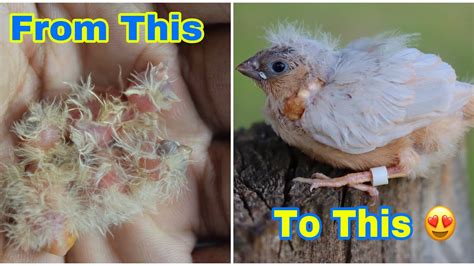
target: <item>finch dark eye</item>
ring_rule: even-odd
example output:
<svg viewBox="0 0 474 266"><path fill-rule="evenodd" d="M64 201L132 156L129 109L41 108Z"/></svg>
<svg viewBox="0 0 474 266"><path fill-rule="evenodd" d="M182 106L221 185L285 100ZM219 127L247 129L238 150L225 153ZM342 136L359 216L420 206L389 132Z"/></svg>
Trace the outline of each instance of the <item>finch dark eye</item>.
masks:
<svg viewBox="0 0 474 266"><path fill-rule="evenodd" d="M276 73L280 73L286 70L287 68L287 64L283 62L279 61L275 61L277 62L272 63L271 67L274 72Z"/></svg>

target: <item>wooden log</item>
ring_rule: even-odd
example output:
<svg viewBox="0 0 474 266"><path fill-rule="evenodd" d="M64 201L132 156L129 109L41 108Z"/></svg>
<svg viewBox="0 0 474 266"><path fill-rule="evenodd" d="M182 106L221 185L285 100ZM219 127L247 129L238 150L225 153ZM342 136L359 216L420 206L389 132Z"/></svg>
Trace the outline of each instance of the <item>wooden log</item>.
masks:
<svg viewBox="0 0 474 266"><path fill-rule="evenodd" d="M337 224L329 218L329 209L335 207L367 205L370 199L367 194L347 187L335 189L329 188L319 188L310 193L308 184L294 183L292 179L299 176L308 177L313 173L320 172L332 177L340 176L351 171L335 169L328 165L312 160L294 148L288 146L267 125L257 124L250 129L238 131L235 135L234 162L234 256L235 262L473 262L473 244L471 236L471 216L468 204L468 180L463 152L456 157L450 167L439 167L439 175L428 178L404 179L391 180L389 185L380 187L380 202L370 210L375 213L379 205L391 206L393 212L401 212L409 214L413 218L414 230L412 237L407 240L356 240L354 223L352 223L352 238L348 240L337 240ZM278 222L271 220L271 208L281 206L299 207L302 213L313 212L321 218L323 230L319 238L312 241L306 241L299 238L293 225L293 239L286 241L280 241L278 235ZM457 219L456 231L451 238L443 242L433 241L426 233L424 227L424 218L429 209L437 205L443 205L452 209Z"/></svg>

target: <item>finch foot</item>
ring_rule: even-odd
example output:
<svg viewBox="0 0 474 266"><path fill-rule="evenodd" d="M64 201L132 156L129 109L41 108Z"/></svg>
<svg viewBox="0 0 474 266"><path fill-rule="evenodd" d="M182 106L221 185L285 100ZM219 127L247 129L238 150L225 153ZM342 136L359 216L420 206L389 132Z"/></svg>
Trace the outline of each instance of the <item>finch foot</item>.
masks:
<svg viewBox="0 0 474 266"><path fill-rule="evenodd" d="M366 182L371 181L371 172L360 172L358 173L353 173L340 177L335 178L331 178L321 173L317 173L313 174L311 179L299 177L293 180L297 182L307 183L311 184L311 190L321 187L331 187L335 188L344 186L348 185L352 185L361 184Z"/></svg>
<svg viewBox="0 0 474 266"><path fill-rule="evenodd" d="M321 173L316 173L311 176L311 178L305 178L299 177L292 180L298 182L311 184L310 189L311 193L315 189L322 187L330 187L337 188L347 186L354 188L361 191L367 192L372 198L371 205L373 205L378 197L379 193L376 187L370 185L362 184L371 180L371 172L362 172L358 173L352 173L341 177L335 178L331 178Z"/></svg>
<svg viewBox="0 0 474 266"><path fill-rule="evenodd" d="M372 200L372 204L378 199L379 195L378 189L374 186L370 184L363 184L372 181L372 175L371 171L361 172L351 173L344 176L335 178L331 178L321 173L316 173L311 176L311 178L306 178L298 177L292 180L298 182L311 184L310 191L322 187L330 187L337 188L345 186L348 186L361 191L367 192L371 196ZM387 178L393 178L402 177L406 176L400 167L389 167L387 170L389 177Z"/></svg>

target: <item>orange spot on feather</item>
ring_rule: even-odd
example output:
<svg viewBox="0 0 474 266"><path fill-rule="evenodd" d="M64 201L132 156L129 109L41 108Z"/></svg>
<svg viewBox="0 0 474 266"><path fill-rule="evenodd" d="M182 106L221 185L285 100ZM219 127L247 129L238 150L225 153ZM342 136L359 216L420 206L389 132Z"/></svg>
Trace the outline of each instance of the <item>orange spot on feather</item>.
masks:
<svg viewBox="0 0 474 266"><path fill-rule="evenodd" d="M300 97L290 97L285 103L283 112L286 117L291 120L296 120L300 119L305 110L305 99L304 99Z"/></svg>

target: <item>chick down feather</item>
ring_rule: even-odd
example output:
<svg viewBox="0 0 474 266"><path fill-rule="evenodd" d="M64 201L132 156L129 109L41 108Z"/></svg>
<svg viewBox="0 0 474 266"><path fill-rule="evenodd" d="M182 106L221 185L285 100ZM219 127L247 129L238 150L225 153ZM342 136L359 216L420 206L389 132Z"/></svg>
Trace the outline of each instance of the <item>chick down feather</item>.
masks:
<svg viewBox="0 0 474 266"><path fill-rule="evenodd" d="M179 99L171 90L167 75L167 65L161 64L157 66L149 65L145 73L133 75L130 88L118 97L96 93L90 77L84 82L71 85L71 92L66 99L33 103L22 119L14 124L13 131L21 140L15 151L17 162L3 165L0 172L2 231L7 235L9 246L26 251L53 250L60 246L67 247L57 255L64 255L71 243L67 243L71 238L91 232L107 233L111 225L119 225L128 221L136 215L145 211L156 211L157 203L171 200L185 187L187 167L191 149L173 140L167 135L160 111L170 109ZM140 108L130 97L134 95L140 95Z"/></svg>

